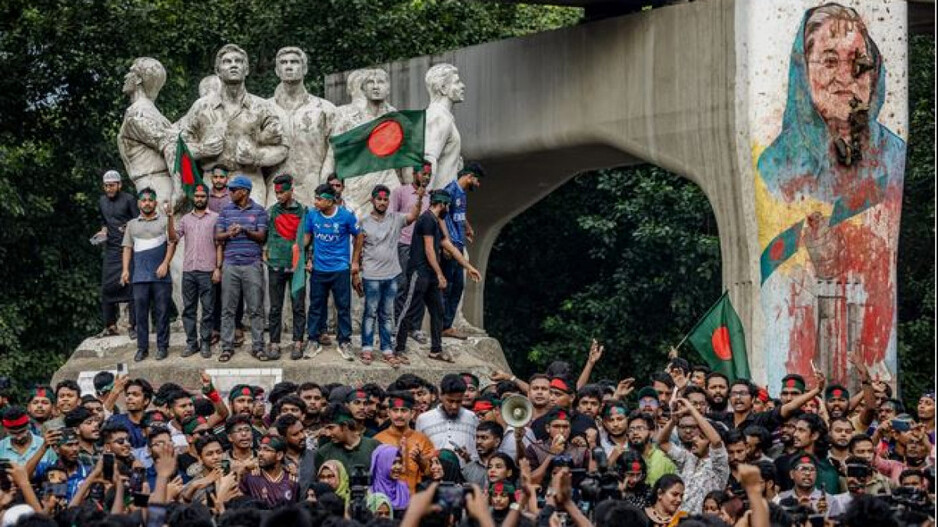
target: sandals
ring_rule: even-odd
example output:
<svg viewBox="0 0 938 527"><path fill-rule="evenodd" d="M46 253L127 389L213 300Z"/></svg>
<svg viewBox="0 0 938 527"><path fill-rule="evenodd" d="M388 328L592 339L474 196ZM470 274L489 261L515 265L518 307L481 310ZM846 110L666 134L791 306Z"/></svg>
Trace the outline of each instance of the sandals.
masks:
<svg viewBox="0 0 938 527"><path fill-rule="evenodd" d="M233 350L222 350L222 351L219 357L219 362L227 362L231 359L233 354Z"/></svg>
<svg viewBox="0 0 938 527"><path fill-rule="evenodd" d="M381 360L385 363L389 365L393 369L398 369L402 363L392 354L385 354L381 353Z"/></svg>
<svg viewBox="0 0 938 527"><path fill-rule="evenodd" d="M374 359L373 355L371 351L362 351L359 358L362 363L366 365L370 365Z"/></svg>
<svg viewBox="0 0 938 527"><path fill-rule="evenodd" d="M404 354L400 354L395 356L395 357L400 364L409 365L410 363L409 359Z"/></svg>
<svg viewBox="0 0 938 527"><path fill-rule="evenodd" d="M434 353L430 353L428 356L429 359L449 363L455 363L455 361L449 353L445 351Z"/></svg>
<svg viewBox="0 0 938 527"><path fill-rule="evenodd" d="M113 325L106 327L99 333L94 338L103 338L111 336L115 336L119 334L117 327Z"/></svg>

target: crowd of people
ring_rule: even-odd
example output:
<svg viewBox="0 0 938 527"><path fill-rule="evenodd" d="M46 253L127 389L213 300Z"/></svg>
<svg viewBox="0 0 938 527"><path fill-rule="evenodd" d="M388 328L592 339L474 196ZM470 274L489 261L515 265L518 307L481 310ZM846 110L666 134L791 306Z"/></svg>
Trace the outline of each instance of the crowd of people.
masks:
<svg viewBox="0 0 938 527"><path fill-rule="evenodd" d="M170 321L174 312L172 266L177 246L182 242L181 317L186 336L183 358L198 354L207 359L213 357L213 346L220 343L218 361L227 362L245 341L245 329L249 328L251 355L262 361L280 360L284 307L288 298L291 303L291 343L287 348L291 360L316 357L336 339L336 351L343 359L370 364L377 358L395 368L410 363L405 353L408 338L430 345L429 359L453 363L453 356L442 348L442 337L464 339L468 337L454 326L466 276L478 282L482 277L464 254L474 235L467 213L467 193L478 187L485 172L479 164L469 162L445 188L429 191L432 164L425 162L413 167L413 182L393 189L381 184L372 189L369 213L359 218L343 203L344 182L334 174L316 188L312 207L293 198L293 176L281 173L272 180L277 202L267 209L251 199L252 179L217 165L206 176L210 183L196 184L191 196L192 209L177 218L168 199L149 187L139 189L135 198L122 190L122 176L112 169L103 175L104 193L98 201L102 225L93 242L104 246L101 298L104 327L99 337L118 335L119 304L130 304L128 334L137 341L136 362L149 358L150 320L155 321L156 361L169 357ZM364 300L361 350L352 350L352 289ZM294 274L305 259L305 273L295 286ZM425 312L429 316L430 338L421 331ZM334 323L330 326L329 296L334 307ZM376 329L379 354L375 355Z"/></svg>
<svg viewBox="0 0 938 527"><path fill-rule="evenodd" d="M0 382L0 521L3 527L116 525L235 526L287 525L340 527L447 526L466 521L481 526L700 526L779 527L931 525L934 518L935 393L922 394L915 409L906 410L887 384L872 377L857 359L858 393L831 383L818 371L810 380L793 373L770 391L744 379L732 379L676 356L645 382L590 380L604 348L594 341L581 372L561 360L525 380L494 369L482 378L470 373L446 374L438 384L406 372L386 386L280 382L269 389L239 384L223 396L204 372L196 391L168 382L155 389L146 379L101 372L94 379L95 394L83 394L74 380L33 388L25 401L11 401L9 383Z"/></svg>

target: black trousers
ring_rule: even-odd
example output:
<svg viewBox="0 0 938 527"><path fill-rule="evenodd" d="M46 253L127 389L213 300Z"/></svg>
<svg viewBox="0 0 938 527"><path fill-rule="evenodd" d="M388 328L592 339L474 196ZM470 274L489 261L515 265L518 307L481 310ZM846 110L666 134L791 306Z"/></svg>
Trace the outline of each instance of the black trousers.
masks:
<svg viewBox="0 0 938 527"><path fill-rule="evenodd" d="M416 328L411 327L417 316L426 308L430 318L431 353L438 353L442 351L442 321L444 311L442 293L436 280L429 277L421 276L419 272L415 271L408 275L403 307L403 315L398 320L397 334L395 344L395 351L399 353L404 351L406 347L406 340L411 330Z"/></svg>

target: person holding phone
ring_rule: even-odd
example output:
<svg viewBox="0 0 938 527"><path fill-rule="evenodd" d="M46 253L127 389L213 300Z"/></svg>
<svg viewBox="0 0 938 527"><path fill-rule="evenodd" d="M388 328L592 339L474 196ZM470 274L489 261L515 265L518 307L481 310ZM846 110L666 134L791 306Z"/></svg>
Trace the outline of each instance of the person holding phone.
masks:
<svg viewBox="0 0 938 527"><path fill-rule="evenodd" d="M92 467L84 465L79 460L80 450L80 444L77 432L71 428L61 428L54 434L49 435L56 437L53 448L56 460L47 459L39 462L32 473L34 479L43 479L48 471L55 469L64 471L67 475L64 499L69 500L75 495L82 482L90 475ZM46 441L44 446L50 442Z"/></svg>

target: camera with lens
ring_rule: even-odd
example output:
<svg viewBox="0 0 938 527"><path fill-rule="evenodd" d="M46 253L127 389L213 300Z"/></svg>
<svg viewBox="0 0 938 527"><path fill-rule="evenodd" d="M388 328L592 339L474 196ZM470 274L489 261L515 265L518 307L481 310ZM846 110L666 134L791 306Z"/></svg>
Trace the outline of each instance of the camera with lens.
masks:
<svg viewBox="0 0 938 527"><path fill-rule="evenodd" d="M444 481L439 484L434 494L433 503L441 508L444 516L452 516L457 523L460 520L466 503L466 496L472 492L472 489L452 482L448 482Z"/></svg>
<svg viewBox="0 0 938 527"><path fill-rule="evenodd" d="M350 477L350 487L349 512L352 519L361 523L367 523L371 516L366 505L366 496L371 483L369 473L363 465L354 465Z"/></svg>
<svg viewBox="0 0 938 527"><path fill-rule="evenodd" d="M621 499L620 486L621 482L617 473L609 467L608 460L602 448L597 446L591 453L597 467L597 471L587 473L579 484L580 496L592 508L598 503L607 499Z"/></svg>

